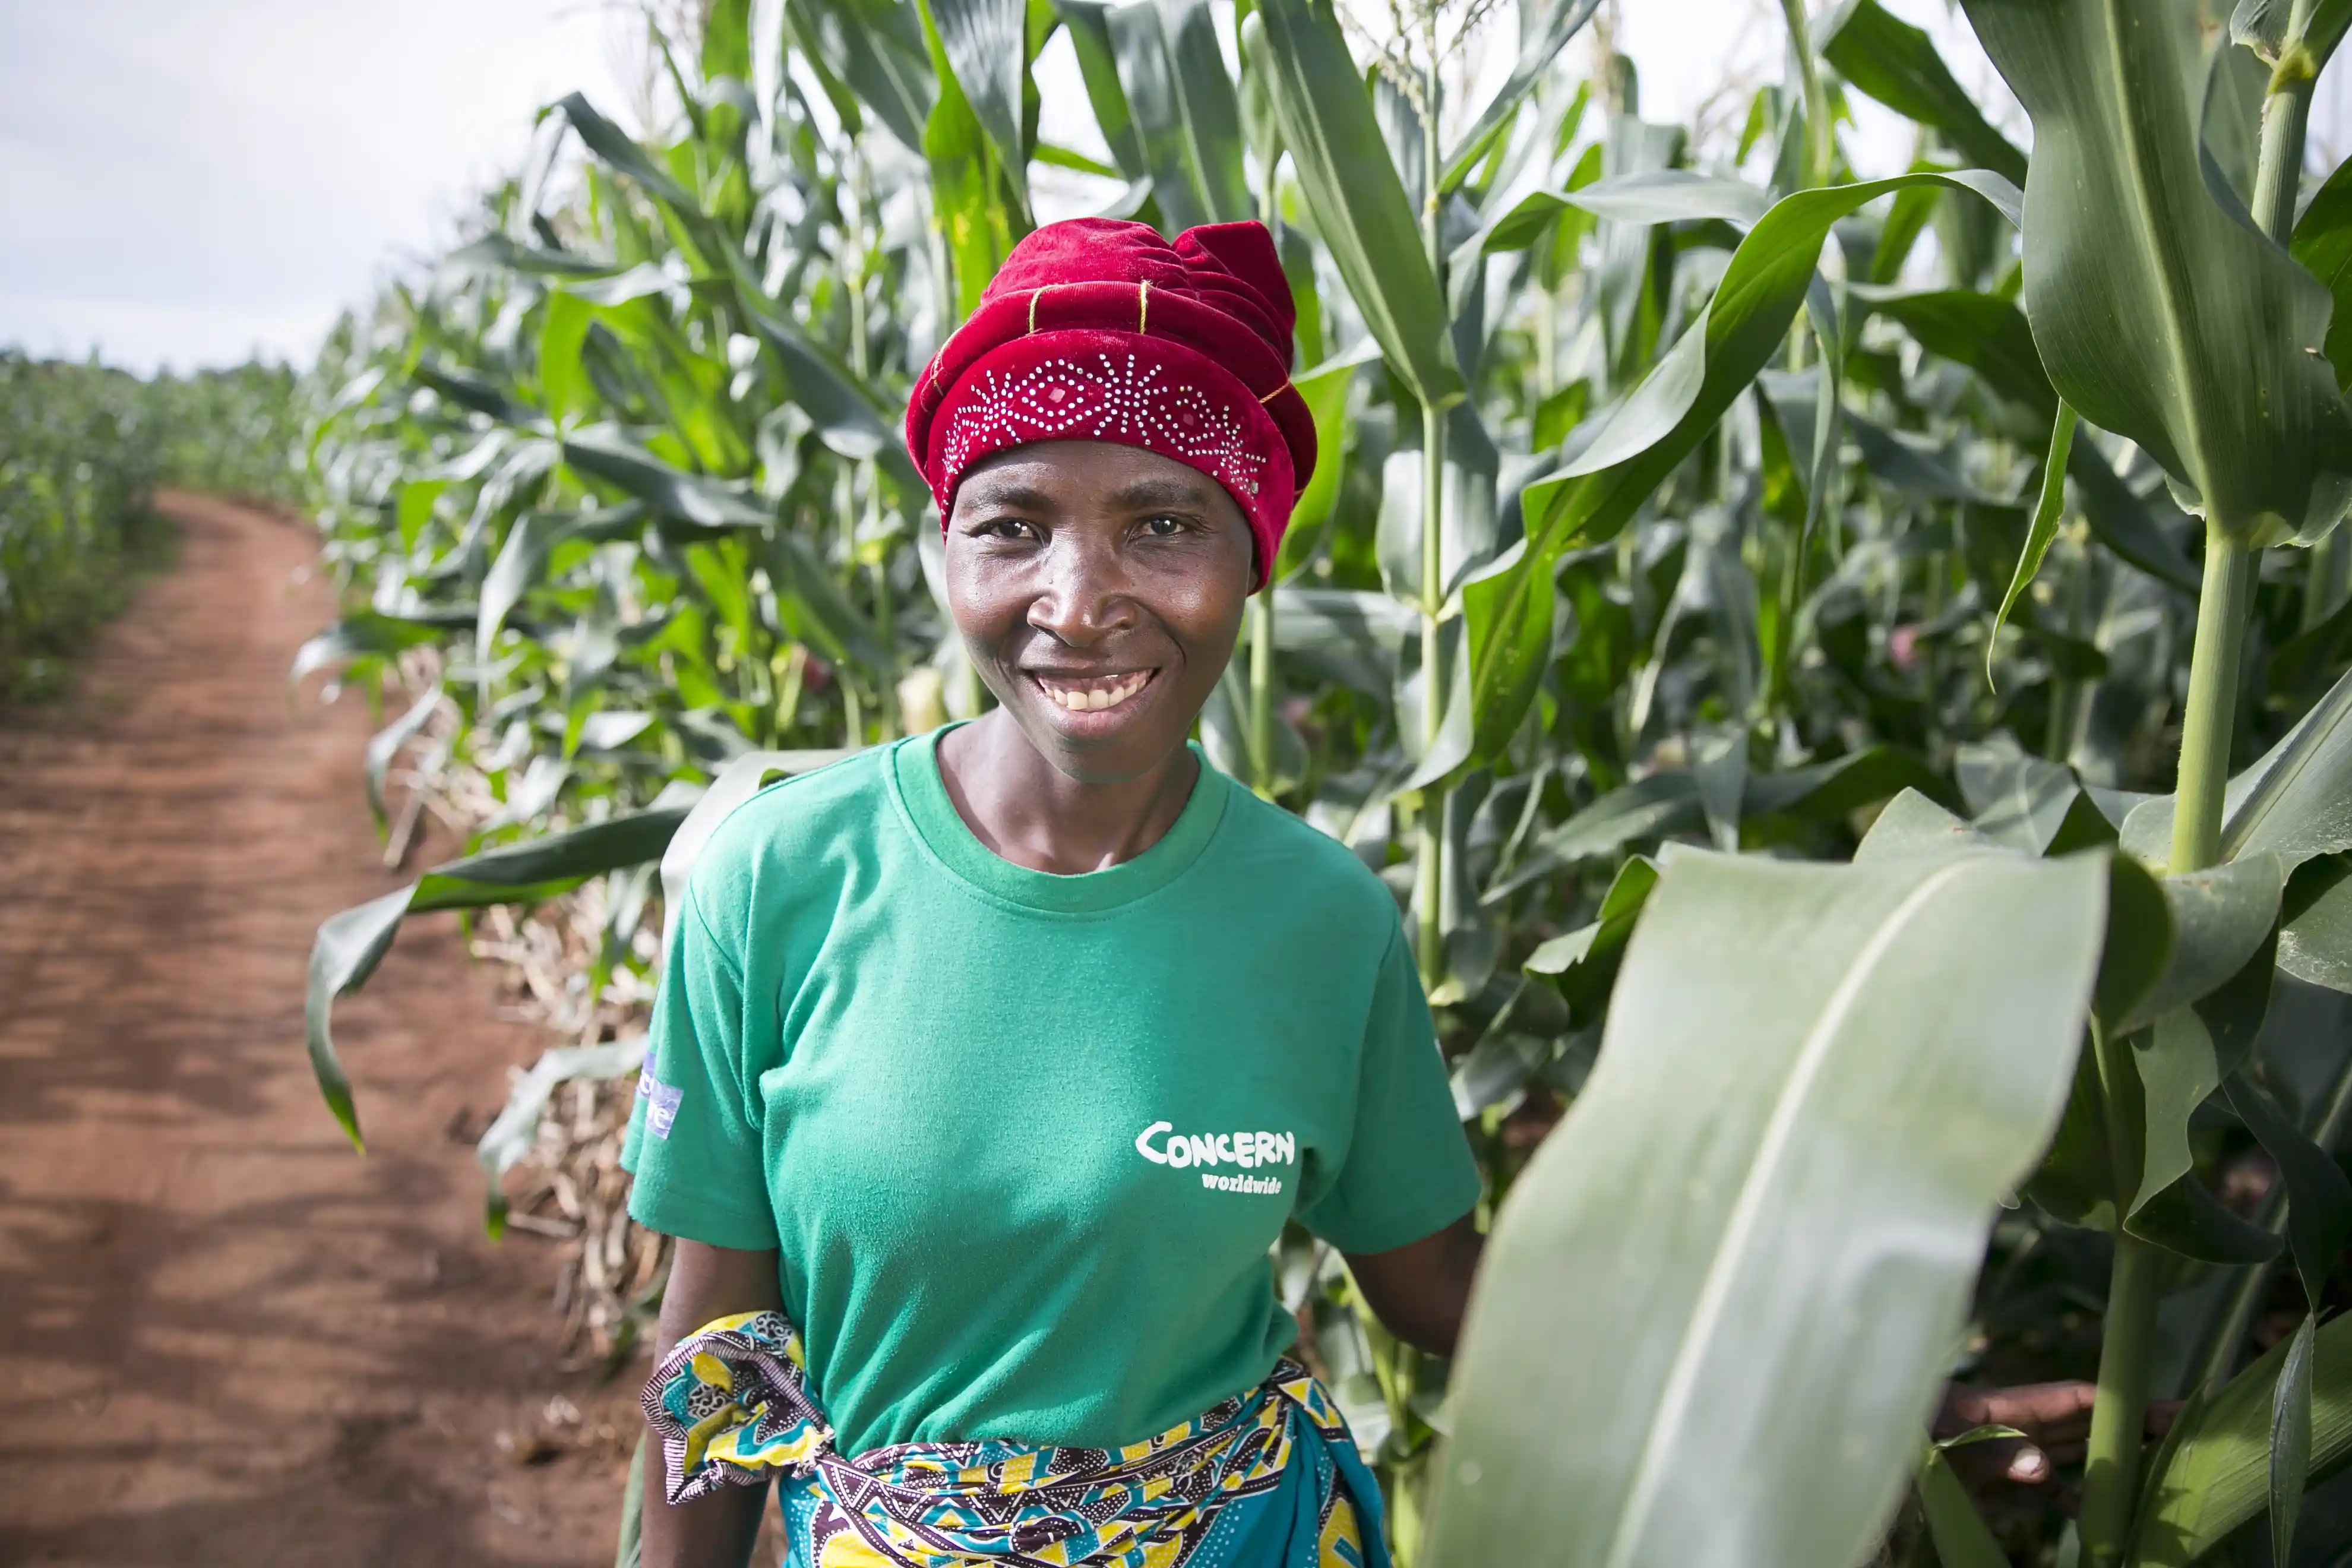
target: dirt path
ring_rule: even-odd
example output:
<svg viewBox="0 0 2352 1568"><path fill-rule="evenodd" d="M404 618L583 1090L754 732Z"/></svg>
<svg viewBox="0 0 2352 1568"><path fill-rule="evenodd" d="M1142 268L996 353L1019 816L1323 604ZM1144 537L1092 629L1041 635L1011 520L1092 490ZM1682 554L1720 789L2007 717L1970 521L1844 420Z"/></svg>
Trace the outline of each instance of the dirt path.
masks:
<svg viewBox="0 0 2352 1568"><path fill-rule="evenodd" d="M178 567L150 586L83 664L76 693L58 706L0 716L0 1563L139 1565L583 1564L610 1562L627 1394L556 1366L545 1297L552 1269L527 1237L493 1247L480 1235L480 1180L454 1122L479 1128L504 1093L505 1068L543 1044L528 1028L495 1022L496 976L467 960L446 917L408 931L365 993L339 1009L336 1029L367 1121L372 1153L356 1158L317 1098L301 1049L301 989L313 926L323 915L387 889L359 784L368 715L357 701L289 710L284 677L292 650L332 615L305 531L238 507L177 496L164 502L185 533ZM510 1456L561 1394L587 1416L555 1427L557 1458L529 1466Z"/></svg>

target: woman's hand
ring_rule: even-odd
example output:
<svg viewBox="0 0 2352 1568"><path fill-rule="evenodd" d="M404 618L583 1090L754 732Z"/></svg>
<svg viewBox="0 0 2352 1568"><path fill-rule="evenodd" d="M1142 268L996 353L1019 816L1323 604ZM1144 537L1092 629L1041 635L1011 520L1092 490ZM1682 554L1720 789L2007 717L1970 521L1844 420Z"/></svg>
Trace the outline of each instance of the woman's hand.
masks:
<svg viewBox="0 0 2352 1568"><path fill-rule="evenodd" d="M737 1568L750 1561L767 1496L766 1488L731 1488L679 1506L667 1502L667 1458L659 1444L648 1441L642 1521L642 1568ZM655 1337L654 1358L656 1365L685 1338L719 1317L781 1308L777 1252L723 1248L680 1238L677 1243Z"/></svg>
<svg viewBox="0 0 2352 1568"><path fill-rule="evenodd" d="M2022 1434L2021 1437L1990 1439L1948 1451L1955 1471L1980 1499L2003 1481L2040 1487L2050 1482L2058 1468L2084 1460L2095 1394L2094 1384L2080 1380L1991 1388L1948 1384L1932 1431L1937 1438L1948 1438L1982 1426L2008 1426ZM2180 1406L2178 1402L2154 1402L2147 1411L2147 1436L2158 1438L2168 1430Z"/></svg>

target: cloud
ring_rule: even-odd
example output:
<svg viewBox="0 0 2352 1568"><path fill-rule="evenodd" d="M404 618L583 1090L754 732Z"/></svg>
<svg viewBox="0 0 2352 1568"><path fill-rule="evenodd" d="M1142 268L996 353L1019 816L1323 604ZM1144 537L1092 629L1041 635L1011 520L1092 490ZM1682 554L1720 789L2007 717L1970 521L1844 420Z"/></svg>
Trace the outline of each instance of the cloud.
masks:
<svg viewBox="0 0 2352 1568"><path fill-rule="evenodd" d="M77 0L71 5L0 6L0 208L13 217L0 231L0 341L78 355L92 348L132 368L236 361L254 347L306 355L342 306L362 301L387 264L434 248L478 192L520 160L536 108L578 87L618 112L625 98L614 71L615 29L636 13L548 0L404 0L398 7L324 4L311 0Z"/></svg>

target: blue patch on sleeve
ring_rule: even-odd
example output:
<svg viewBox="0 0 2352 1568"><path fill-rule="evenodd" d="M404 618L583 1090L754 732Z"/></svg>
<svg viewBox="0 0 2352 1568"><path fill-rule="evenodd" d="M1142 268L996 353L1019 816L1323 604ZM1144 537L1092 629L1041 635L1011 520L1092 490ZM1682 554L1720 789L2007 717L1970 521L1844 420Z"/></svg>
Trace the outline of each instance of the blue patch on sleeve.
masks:
<svg viewBox="0 0 2352 1568"><path fill-rule="evenodd" d="M649 1063L641 1068L636 1087L636 1097L646 1101L646 1129L651 1135L666 1141L671 1131L683 1094L682 1088L660 1084L655 1077Z"/></svg>

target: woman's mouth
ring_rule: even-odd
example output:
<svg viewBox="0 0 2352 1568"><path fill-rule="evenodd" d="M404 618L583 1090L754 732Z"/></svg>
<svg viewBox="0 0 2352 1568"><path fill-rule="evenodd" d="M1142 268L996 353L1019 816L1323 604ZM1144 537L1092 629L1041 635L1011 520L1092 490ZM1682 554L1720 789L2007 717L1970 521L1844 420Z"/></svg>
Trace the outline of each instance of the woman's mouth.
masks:
<svg viewBox="0 0 2352 1568"><path fill-rule="evenodd" d="M1033 671L1030 676L1048 699L1059 707L1073 713L1097 712L1120 707L1144 689L1159 672L1155 669L1141 669L1086 678L1055 676Z"/></svg>

